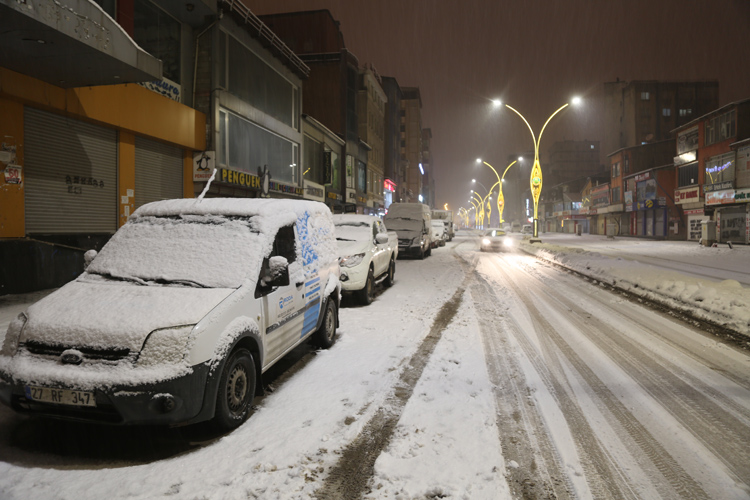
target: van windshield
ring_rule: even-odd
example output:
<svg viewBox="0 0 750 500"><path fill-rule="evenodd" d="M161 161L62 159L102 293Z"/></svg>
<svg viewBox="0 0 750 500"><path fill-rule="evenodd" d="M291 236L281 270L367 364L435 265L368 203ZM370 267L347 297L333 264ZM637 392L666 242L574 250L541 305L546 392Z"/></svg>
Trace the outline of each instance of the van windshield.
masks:
<svg viewBox="0 0 750 500"><path fill-rule="evenodd" d="M401 217L388 217L385 222L388 229L391 230L406 230L421 231L422 225L422 220L418 219Z"/></svg>
<svg viewBox="0 0 750 500"><path fill-rule="evenodd" d="M87 275L98 275L108 279L127 281L150 286L188 286L210 288L237 288L249 277L259 272L259 260L263 254L263 237L253 226L252 217L196 216L185 215L172 217L148 216L132 219L113 236L87 268Z"/></svg>

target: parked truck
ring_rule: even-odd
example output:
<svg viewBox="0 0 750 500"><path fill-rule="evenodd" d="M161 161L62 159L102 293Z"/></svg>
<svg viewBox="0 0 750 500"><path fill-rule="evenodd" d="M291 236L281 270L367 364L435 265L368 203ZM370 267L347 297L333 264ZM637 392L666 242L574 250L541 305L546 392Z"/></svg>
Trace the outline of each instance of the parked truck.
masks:
<svg viewBox="0 0 750 500"><path fill-rule="evenodd" d="M448 236L447 241L451 241L455 235L453 213L451 210L432 210L431 214L432 220L439 219L447 221L446 227L448 232Z"/></svg>
<svg viewBox="0 0 750 500"><path fill-rule="evenodd" d="M387 231L386 227L379 217L366 215L350 214L333 215L339 254L341 272L340 279L343 292L354 294L361 303L366 305L372 303L374 286L382 281L387 288L393 285L398 251L398 238L396 233Z"/></svg>
<svg viewBox="0 0 750 500"><path fill-rule="evenodd" d="M409 255L423 259L431 254L431 214L429 206L419 203L393 203L388 207L388 211L384 218L384 222L389 230L397 231L398 237L399 255Z"/></svg>

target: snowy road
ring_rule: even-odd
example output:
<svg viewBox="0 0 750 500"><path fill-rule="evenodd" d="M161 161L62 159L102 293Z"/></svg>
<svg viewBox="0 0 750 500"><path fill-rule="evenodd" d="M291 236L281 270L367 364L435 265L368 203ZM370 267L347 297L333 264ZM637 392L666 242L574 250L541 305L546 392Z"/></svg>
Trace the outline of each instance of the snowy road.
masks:
<svg viewBox="0 0 750 500"><path fill-rule="evenodd" d="M226 436L204 435L200 430L96 427L28 419L0 406L0 499L248 499L403 499L454 498L475 500L569 498L750 498L750 356L667 316L653 312L525 254L488 254L477 252L477 238L464 234L425 260L398 260L395 286L381 291L372 305L362 307L347 303L341 310L340 338L332 350L316 352L305 345L263 378L272 390L259 401L248 422ZM0 319L12 318L13 303L0 308Z"/></svg>
<svg viewBox="0 0 750 500"><path fill-rule="evenodd" d="M728 348L672 319L621 299L562 271L521 255L480 256L477 268L480 277L472 289L486 349L489 371L496 386L498 418L505 461L513 460L519 467L509 469L512 491L539 499L553 494L557 498L748 498L750 481L750 368L747 355Z"/></svg>

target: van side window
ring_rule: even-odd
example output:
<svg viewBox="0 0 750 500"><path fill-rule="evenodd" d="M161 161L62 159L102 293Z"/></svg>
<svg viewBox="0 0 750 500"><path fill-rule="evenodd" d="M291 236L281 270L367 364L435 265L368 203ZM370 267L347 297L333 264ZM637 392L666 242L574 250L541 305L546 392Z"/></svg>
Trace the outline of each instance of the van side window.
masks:
<svg viewBox="0 0 750 500"><path fill-rule="evenodd" d="M274 241L271 256L284 256L290 264L296 260L295 238L294 225L286 226L279 229Z"/></svg>

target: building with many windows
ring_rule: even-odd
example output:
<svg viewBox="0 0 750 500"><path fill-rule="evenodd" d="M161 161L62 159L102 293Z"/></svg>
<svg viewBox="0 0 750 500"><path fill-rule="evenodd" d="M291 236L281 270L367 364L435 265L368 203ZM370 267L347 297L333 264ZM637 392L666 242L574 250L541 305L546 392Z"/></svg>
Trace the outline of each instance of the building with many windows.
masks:
<svg viewBox="0 0 750 500"><path fill-rule="evenodd" d="M645 81L618 81L604 83L605 112L604 137L601 145L603 152L607 155L619 149L674 138L671 131L718 107L719 85L717 81L675 82Z"/></svg>
<svg viewBox="0 0 750 500"><path fill-rule="evenodd" d="M684 213L687 227L687 239L698 240L702 237L703 224L710 221L716 224L715 240L723 242L750 243L750 155L750 98L714 110L692 121L677 129L676 154L674 158L676 186L674 196Z"/></svg>
<svg viewBox="0 0 750 500"><path fill-rule="evenodd" d="M357 100L357 108L360 138L372 148L367 153L366 180L366 192L367 200L364 212L368 214L383 214L385 209L384 200L385 123L385 112L387 101L387 97L383 89L380 76L371 64L360 69L360 82Z"/></svg>
<svg viewBox="0 0 750 500"><path fill-rule="evenodd" d="M406 162L405 177L400 197L403 202L419 202L422 195L424 170L422 154L423 153L422 140L423 140L421 111L422 107L421 95L419 89L415 87L402 88L401 113L401 158Z"/></svg>

